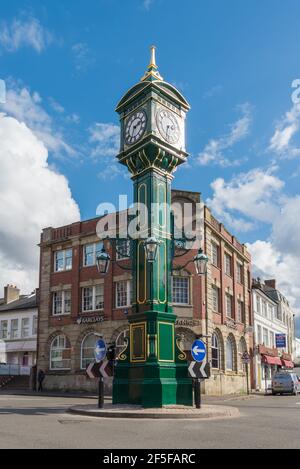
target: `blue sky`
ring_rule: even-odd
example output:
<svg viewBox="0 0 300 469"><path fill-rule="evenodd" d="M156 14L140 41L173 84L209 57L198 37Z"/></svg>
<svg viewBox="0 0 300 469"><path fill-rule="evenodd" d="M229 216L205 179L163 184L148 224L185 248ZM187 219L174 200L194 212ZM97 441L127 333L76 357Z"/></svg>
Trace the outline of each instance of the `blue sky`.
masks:
<svg viewBox="0 0 300 469"><path fill-rule="evenodd" d="M300 244L298 215L300 210L299 185L300 163L300 108L291 99L293 81L300 78L299 46L300 36L299 22L300 4L298 0L243 0L185 0L84 0L21 1L1 2L0 27L0 77L7 82L7 104L0 106L0 111L26 125L47 151L42 164L36 147L36 160L30 173L38 186L41 182L34 169L38 163L41 171L46 171L45 180L57 177L57 195L49 197L47 181L38 206L31 202L35 197L26 186L21 194L28 192L27 208L33 218L32 227L71 221L80 214L82 219L94 217L97 205L104 200L116 203L118 193L132 194L131 183L124 169L113 161L118 143L118 117L114 110L119 98L142 77L149 60L149 45L157 45L157 61L163 78L178 87L192 105L187 122L187 141L190 158L189 165L178 170L173 186L180 189L201 191L203 198L242 242L247 242L254 258L255 271L264 277L276 276L283 289L300 312ZM24 258L20 266L16 259L11 266L11 239L19 239L13 228L2 230L2 270L23 282L29 270L34 271L33 262ZM55 208L62 196L67 200L65 214L62 207ZM18 164L29 164L20 148ZM6 199L18 198L20 185L11 198L6 192L1 195ZM42 209L43 203L52 208L46 217ZM11 128L11 141L15 142L12 134L23 129ZM10 219L5 212L2 219Z"/></svg>

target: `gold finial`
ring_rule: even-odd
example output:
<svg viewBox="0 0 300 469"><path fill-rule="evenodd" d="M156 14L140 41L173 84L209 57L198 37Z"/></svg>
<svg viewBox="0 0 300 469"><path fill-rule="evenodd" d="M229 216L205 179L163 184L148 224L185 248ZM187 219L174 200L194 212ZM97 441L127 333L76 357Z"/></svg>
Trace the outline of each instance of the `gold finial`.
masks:
<svg viewBox="0 0 300 469"><path fill-rule="evenodd" d="M162 81L163 79L160 74L158 70L157 71L158 67L156 64L156 48L155 46L151 46L150 51L151 51L150 58L150 63L147 69L147 70L141 80L142 81L151 81L158 80Z"/></svg>
<svg viewBox="0 0 300 469"><path fill-rule="evenodd" d="M151 50L150 63L148 68L152 67L156 69L158 68L156 64L156 48L153 44L150 49Z"/></svg>

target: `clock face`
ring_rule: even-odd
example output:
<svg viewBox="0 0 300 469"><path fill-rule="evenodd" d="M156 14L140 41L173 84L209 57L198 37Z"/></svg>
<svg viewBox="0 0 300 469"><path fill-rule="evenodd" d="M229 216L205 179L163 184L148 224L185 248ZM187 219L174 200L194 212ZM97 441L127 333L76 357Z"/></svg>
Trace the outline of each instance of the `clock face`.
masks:
<svg viewBox="0 0 300 469"><path fill-rule="evenodd" d="M180 135L180 130L178 122L175 116L170 112L168 110L160 109L157 113L156 117L157 123L158 128L161 135L168 143L173 144L177 143L179 139Z"/></svg>
<svg viewBox="0 0 300 469"><path fill-rule="evenodd" d="M131 145L135 143L141 138L144 133L146 128L147 118L145 111L141 110L138 111L132 114L126 123L125 130L125 142L129 145Z"/></svg>

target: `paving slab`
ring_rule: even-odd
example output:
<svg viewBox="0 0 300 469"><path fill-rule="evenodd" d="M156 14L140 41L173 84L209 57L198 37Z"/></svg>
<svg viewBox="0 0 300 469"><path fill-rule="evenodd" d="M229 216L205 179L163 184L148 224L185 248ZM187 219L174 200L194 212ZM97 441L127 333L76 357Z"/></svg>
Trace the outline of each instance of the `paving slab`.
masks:
<svg viewBox="0 0 300 469"><path fill-rule="evenodd" d="M79 405L71 407L66 411L73 414L104 418L113 418L164 419L209 419L230 418L239 417L240 413L238 409L233 407L217 405L202 405L201 409L197 409L194 407L169 405L171 406L164 406L161 408L144 408L140 406L126 405L119 405L105 404L104 408L100 409L96 405L92 405Z"/></svg>

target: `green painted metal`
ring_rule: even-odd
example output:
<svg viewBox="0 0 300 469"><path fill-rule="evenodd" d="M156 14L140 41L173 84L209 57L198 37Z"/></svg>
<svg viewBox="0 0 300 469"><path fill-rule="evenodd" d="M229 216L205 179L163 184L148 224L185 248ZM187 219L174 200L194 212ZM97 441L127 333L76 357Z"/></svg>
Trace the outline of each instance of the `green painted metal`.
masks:
<svg viewBox="0 0 300 469"><path fill-rule="evenodd" d="M150 81L147 87L138 87L133 100L130 93L122 99L117 109L121 118L121 151L118 157L120 163L126 165L132 175L134 186L134 202L146 203L148 210L148 228L144 230L142 219L140 225L140 234L145 238L155 236L159 242L156 260L152 263L147 262L142 239L133 241L133 304L132 313L129 318L130 336L126 349L121 354L115 369L113 384L113 404L137 404L146 407L159 407L170 404L193 405L192 382L188 375L188 368L185 354L180 350L175 332L175 316L172 309L171 274L172 256L172 228L170 207L171 201L171 182L174 169L186 160L187 154L182 150L163 142L154 136L153 121L150 117L153 101L161 102L162 97L171 105L186 112L188 108L183 102L182 97L178 98L174 92L171 98L168 93L163 91L163 81L159 90L156 81ZM140 105L148 114L148 128L142 140L128 148L124 143L124 122L133 109L138 110ZM160 206L154 206L157 202Z"/></svg>

